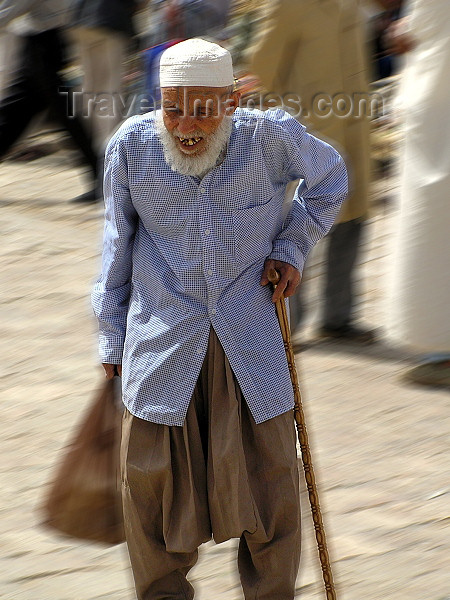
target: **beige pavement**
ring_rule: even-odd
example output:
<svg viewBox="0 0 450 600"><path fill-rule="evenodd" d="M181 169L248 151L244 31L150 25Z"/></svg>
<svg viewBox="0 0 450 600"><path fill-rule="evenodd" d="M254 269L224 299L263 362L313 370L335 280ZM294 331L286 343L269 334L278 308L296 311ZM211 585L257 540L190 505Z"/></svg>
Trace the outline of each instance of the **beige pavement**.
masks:
<svg viewBox="0 0 450 600"><path fill-rule="evenodd" d="M36 509L61 448L103 377L96 356L95 324L89 306L90 287L98 269L102 210L100 206L76 206L68 200L86 189L81 169L73 167L73 153L65 150L30 163L5 163L0 166L1 278L2 376L0 522L0 597L5 600L131 600L134 596L125 547L105 548L64 538L40 527ZM311 343L298 358L323 507L340 600L450 600L449 463L449 413L450 393L402 384L399 376L408 364L408 355L384 344L366 349L335 343ZM378 205L369 224L359 309L361 318L380 327L383 323L384 285L389 268L388 246L396 214ZM200 600L236 600L242 597L235 571L235 542L220 545L206 544L192 576ZM299 597L308 600L323 598L307 504L307 497L303 498L305 536L302 565L298 581ZM310 301L315 298L321 265L319 250L307 290Z"/></svg>

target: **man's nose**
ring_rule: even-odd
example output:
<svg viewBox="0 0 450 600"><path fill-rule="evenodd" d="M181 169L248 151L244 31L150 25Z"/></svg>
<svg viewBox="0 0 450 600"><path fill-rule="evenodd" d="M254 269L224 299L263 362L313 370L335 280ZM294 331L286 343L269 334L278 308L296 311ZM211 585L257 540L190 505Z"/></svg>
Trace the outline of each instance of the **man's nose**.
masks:
<svg viewBox="0 0 450 600"><path fill-rule="evenodd" d="M186 115L179 118L178 129L181 133L187 134L192 132L193 131L197 128L196 119L194 116Z"/></svg>

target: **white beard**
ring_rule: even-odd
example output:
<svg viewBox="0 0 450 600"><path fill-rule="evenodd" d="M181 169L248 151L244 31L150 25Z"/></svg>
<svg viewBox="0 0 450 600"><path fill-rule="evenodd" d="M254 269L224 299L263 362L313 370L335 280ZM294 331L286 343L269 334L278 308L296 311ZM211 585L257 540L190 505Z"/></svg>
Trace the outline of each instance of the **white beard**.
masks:
<svg viewBox="0 0 450 600"><path fill-rule="evenodd" d="M226 149L228 143L232 132L233 123L232 118L225 116L218 128L215 132L207 136L203 132L201 135L205 140L206 143L204 148L198 155L194 154L184 154L179 148L173 132L169 132L165 126L163 120L162 112L158 111L156 115L155 122L158 135L163 146L164 154L166 161L173 170L182 174L202 178L212 169L217 165L219 159Z"/></svg>

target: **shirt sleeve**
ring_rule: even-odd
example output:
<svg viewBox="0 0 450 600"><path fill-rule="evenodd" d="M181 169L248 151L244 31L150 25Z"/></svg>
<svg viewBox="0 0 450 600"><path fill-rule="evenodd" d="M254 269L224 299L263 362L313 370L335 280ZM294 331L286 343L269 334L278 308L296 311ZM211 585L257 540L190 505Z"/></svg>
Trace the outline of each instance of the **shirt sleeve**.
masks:
<svg viewBox="0 0 450 600"><path fill-rule="evenodd" d="M301 179L295 193L291 210L285 221L281 233L274 239L272 252L268 258L290 263L302 272L307 255L312 248L331 228L348 191L347 171L342 157L330 145L307 133L306 128L285 112L279 111L283 116L279 122L282 126L282 140L283 146L282 158L286 163L285 176L287 181Z"/></svg>
<svg viewBox="0 0 450 600"><path fill-rule="evenodd" d="M99 352L102 363L121 364L126 330L126 324L131 286L132 264L132 252L138 217L132 202L128 183L126 154L119 136L120 131L112 139L106 150L105 161L104 193L105 203L105 218L101 274L92 291L92 305L99 324Z"/></svg>

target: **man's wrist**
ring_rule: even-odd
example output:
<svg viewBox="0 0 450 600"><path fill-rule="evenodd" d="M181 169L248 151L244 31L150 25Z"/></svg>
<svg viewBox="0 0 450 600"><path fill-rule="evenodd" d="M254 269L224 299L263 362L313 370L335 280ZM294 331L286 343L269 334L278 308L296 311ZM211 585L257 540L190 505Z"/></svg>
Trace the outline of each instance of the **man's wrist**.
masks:
<svg viewBox="0 0 450 600"><path fill-rule="evenodd" d="M302 273L305 261L303 254L295 243L289 240L284 239L282 240L276 240L273 244L273 250L267 258L287 263L296 268L300 274Z"/></svg>

